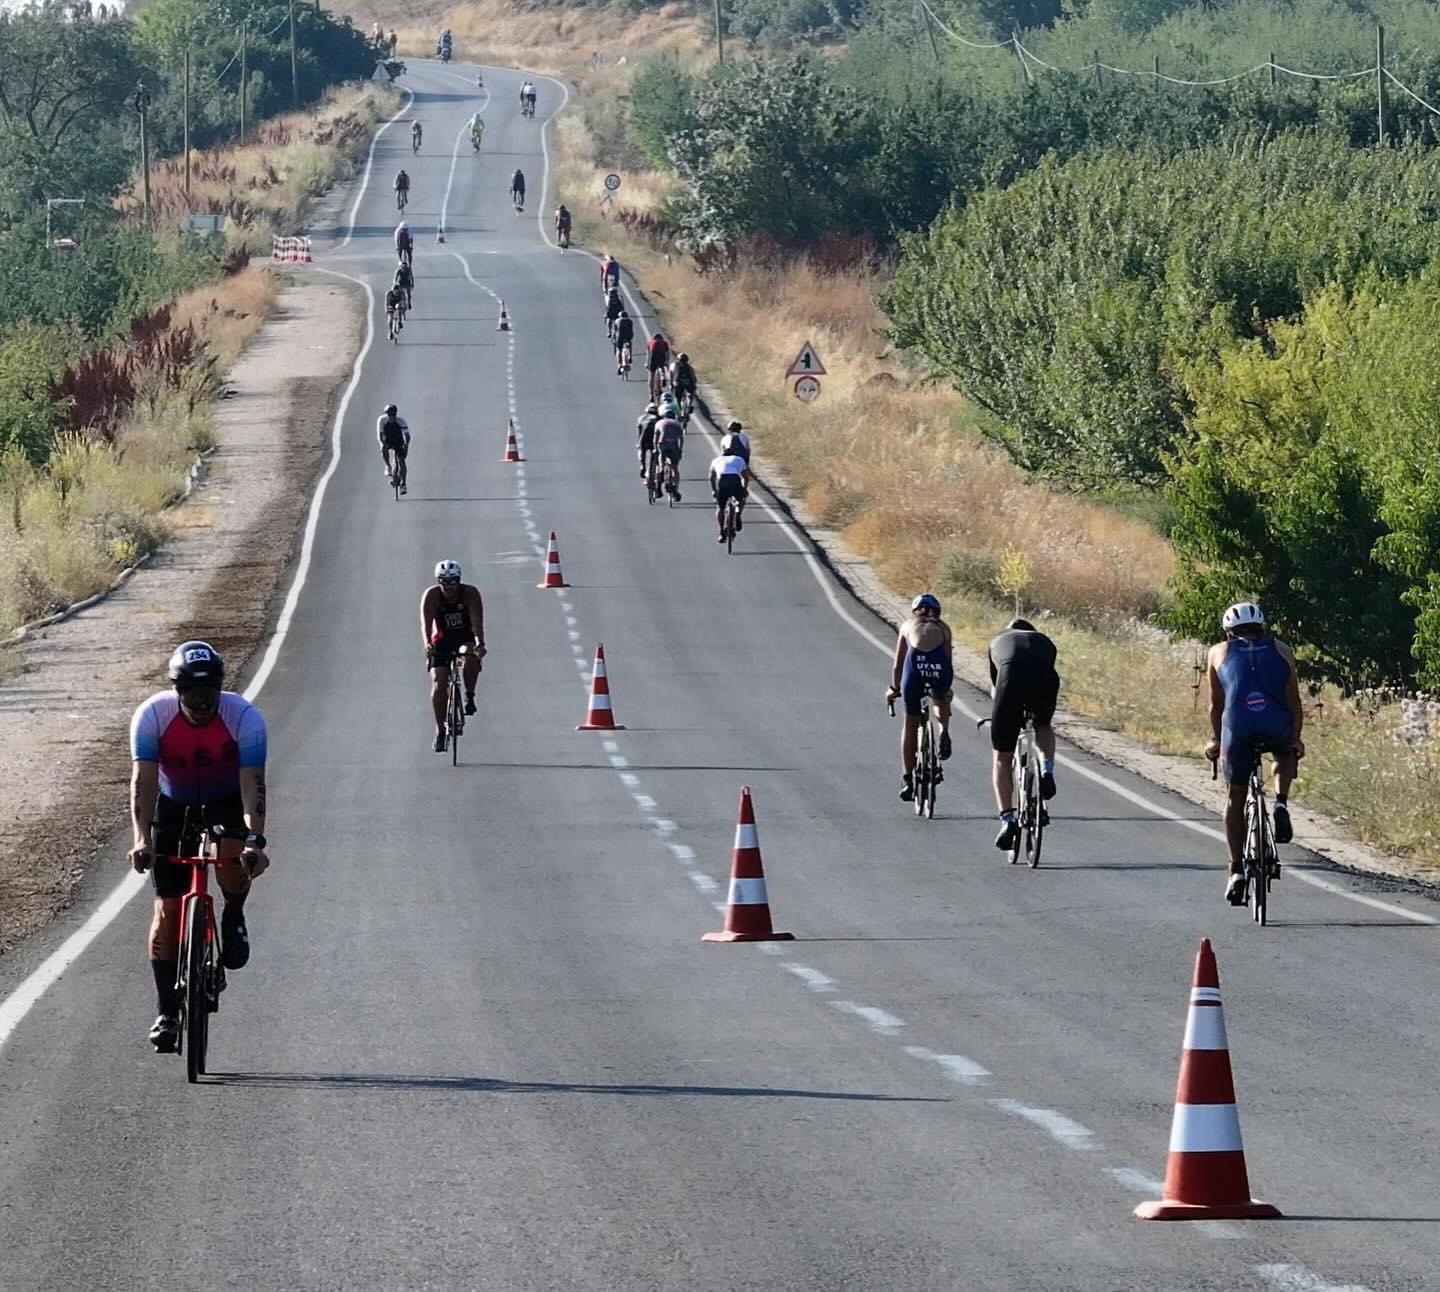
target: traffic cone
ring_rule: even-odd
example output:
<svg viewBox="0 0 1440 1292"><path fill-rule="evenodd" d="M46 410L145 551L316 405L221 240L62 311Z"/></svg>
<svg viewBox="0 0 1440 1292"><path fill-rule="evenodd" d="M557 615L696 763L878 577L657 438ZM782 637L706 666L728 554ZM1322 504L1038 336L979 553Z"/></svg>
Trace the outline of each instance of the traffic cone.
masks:
<svg viewBox="0 0 1440 1292"><path fill-rule="evenodd" d="M505 453L500 461L508 463L517 463L523 461L518 448L513 419L512 417L508 422L507 439ZM557 585L551 584L543 584L539 586L566 586L562 583Z"/></svg>
<svg viewBox="0 0 1440 1292"><path fill-rule="evenodd" d="M577 727L576 731L605 730L624 730L624 726L614 723L609 692L603 644L598 644L592 677L590 702L585 722Z"/></svg>
<svg viewBox="0 0 1440 1292"><path fill-rule="evenodd" d="M1209 939L1203 939L1197 957L1181 1063L1162 1200L1141 1204L1133 1214L1148 1220L1274 1218L1282 1216L1275 1206L1251 1198L1232 1078L1216 962Z"/></svg>
<svg viewBox="0 0 1440 1292"><path fill-rule="evenodd" d="M500 310L497 331L506 332L511 331L511 327L503 298L500 300Z"/></svg>
<svg viewBox="0 0 1440 1292"><path fill-rule="evenodd" d="M794 940L794 934L773 930L750 790L748 786L741 790L733 852L732 868L724 931L706 933L701 940L712 942L741 942Z"/></svg>
<svg viewBox="0 0 1440 1292"><path fill-rule="evenodd" d="M551 531L547 550L544 580L536 586L541 589L562 588L570 586L563 578L558 552L557 540L555 531Z"/></svg>

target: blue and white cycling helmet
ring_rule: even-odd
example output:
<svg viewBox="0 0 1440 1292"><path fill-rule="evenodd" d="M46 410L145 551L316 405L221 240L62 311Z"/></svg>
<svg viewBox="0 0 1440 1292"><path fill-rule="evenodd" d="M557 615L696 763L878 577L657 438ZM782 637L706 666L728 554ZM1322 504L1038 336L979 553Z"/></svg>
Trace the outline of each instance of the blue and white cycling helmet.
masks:
<svg viewBox="0 0 1440 1292"><path fill-rule="evenodd" d="M911 613L917 613L923 609L932 611L938 615L941 611L941 604L933 594L925 593L918 596L911 602Z"/></svg>
<svg viewBox="0 0 1440 1292"><path fill-rule="evenodd" d="M1222 617L1222 629L1228 633L1239 627L1250 625L1261 626L1265 622L1263 613L1257 605L1251 602L1235 603L1227 608Z"/></svg>

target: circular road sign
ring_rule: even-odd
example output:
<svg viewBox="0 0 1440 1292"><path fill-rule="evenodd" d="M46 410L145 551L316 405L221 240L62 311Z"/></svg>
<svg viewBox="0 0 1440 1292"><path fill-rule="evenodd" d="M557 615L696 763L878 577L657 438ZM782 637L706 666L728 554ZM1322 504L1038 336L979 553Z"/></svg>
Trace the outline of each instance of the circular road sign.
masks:
<svg viewBox="0 0 1440 1292"><path fill-rule="evenodd" d="M821 391L821 385L818 378L809 375L799 377L795 383L794 392L797 398L807 403L811 402L819 396Z"/></svg>
<svg viewBox="0 0 1440 1292"><path fill-rule="evenodd" d="M604 182L605 187L608 191L613 192L619 189L621 185L621 176L615 173L611 173L606 175Z"/></svg>

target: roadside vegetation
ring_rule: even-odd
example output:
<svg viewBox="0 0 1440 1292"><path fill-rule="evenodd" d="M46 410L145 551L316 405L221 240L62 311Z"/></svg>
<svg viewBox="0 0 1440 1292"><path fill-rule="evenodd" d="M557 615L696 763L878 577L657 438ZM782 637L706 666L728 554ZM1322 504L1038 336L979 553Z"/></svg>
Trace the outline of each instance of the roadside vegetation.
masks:
<svg viewBox="0 0 1440 1292"><path fill-rule="evenodd" d="M310 8L297 15L297 85L304 110L276 116L291 99L289 51L270 30L285 9L233 11L194 0L156 0L133 22L47 10L0 20L0 243L0 641L18 626L95 593L166 537L166 508L182 495L194 456L213 445L212 404L223 388L225 371L267 316L280 286L275 274L250 264L252 253L268 257L272 232L298 232L307 203L348 172L391 94L362 82L374 69L373 53L352 28ZM151 161L149 219L145 210L133 92L142 76L150 96L147 118ZM192 151L188 195L182 145L180 65L186 38L192 51ZM227 68L242 19L258 25L247 39L247 135L239 142L238 69ZM197 234L181 227L188 212L223 216L223 234ZM58 196L80 200L46 206Z"/></svg>
<svg viewBox="0 0 1440 1292"><path fill-rule="evenodd" d="M708 5L505 6L482 0L415 26L418 49L449 24L465 57L549 70L581 87L578 110L555 123L559 193L577 214L577 237L632 264L670 331L756 434L757 448L821 524L840 530L899 593L935 587L962 640L979 648L1016 607L1043 620L1063 651L1067 705L1163 751L1194 756L1209 730L1195 672L1225 603L1255 596L1304 660L1308 753L1297 795L1382 847L1440 865L1440 812L1428 792L1440 748L1440 708L1419 689L1440 680L1440 486L1433 421L1435 126L1440 82L1440 13L1424 3L1385 4L1389 83L1385 147L1379 147L1374 75L1322 82L1270 72L1268 63L1334 76L1375 66L1374 11L1329 0L1202 5L1186 0L1097 0L1065 6L997 0L962 3L841 5L725 0L727 65L715 66ZM818 403L801 407L780 375L807 336L831 369ZM1203 82L1259 68L1225 85L1180 86L1093 68L1095 52L1109 66ZM611 169L624 175L617 209L599 210L600 179ZM1017 36L1025 49L972 50L947 37L939 22L979 44Z"/></svg>

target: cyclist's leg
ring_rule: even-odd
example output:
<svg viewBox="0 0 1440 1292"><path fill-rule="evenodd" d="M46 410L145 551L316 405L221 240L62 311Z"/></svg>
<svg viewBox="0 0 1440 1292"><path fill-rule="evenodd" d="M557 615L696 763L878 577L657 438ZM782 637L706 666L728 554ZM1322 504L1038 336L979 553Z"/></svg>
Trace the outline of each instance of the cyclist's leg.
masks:
<svg viewBox="0 0 1440 1292"><path fill-rule="evenodd" d="M1015 678L1010 677L1007 671L1000 674L995 684L990 723L993 759L992 780L997 811L1003 816L1014 810L1014 754L1025 719L1025 697Z"/></svg>
<svg viewBox="0 0 1440 1292"><path fill-rule="evenodd" d="M397 472L400 488L402 493L406 492L408 480L408 449L397 449L395 453Z"/></svg>
<svg viewBox="0 0 1440 1292"><path fill-rule="evenodd" d="M953 695L949 679L945 679L942 684L937 684L934 702L940 730L939 757L945 761L951 756L952 750L950 731Z"/></svg>
<svg viewBox="0 0 1440 1292"><path fill-rule="evenodd" d="M432 712L435 722L437 734L445 728L450 668L450 653L441 642L434 647L434 662L431 669L431 690Z"/></svg>
<svg viewBox="0 0 1440 1292"><path fill-rule="evenodd" d="M1242 873L1246 829L1245 808L1250 774L1258 755L1249 745L1247 732L1222 727L1220 769L1228 788L1224 819L1229 869L1232 875Z"/></svg>
<svg viewBox="0 0 1440 1292"><path fill-rule="evenodd" d="M466 702L466 714L473 714L475 710L475 692L482 666L481 658L478 652L478 646L472 642L465 658L463 668L463 678Z"/></svg>

